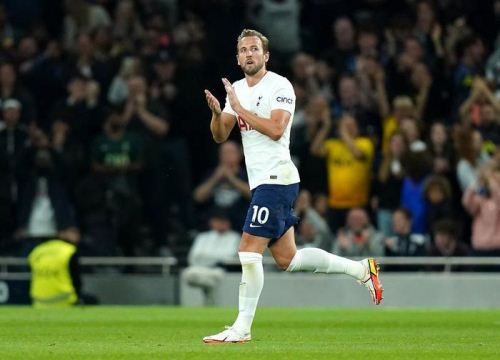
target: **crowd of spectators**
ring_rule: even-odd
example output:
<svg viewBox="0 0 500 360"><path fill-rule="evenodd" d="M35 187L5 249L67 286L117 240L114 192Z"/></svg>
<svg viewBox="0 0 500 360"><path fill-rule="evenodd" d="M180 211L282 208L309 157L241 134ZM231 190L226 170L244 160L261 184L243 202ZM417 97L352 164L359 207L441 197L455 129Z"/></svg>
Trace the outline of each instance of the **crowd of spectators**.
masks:
<svg viewBox="0 0 500 360"><path fill-rule="evenodd" d="M292 157L300 171L302 192L296 206L302 221L296 228L299 246L319 246L346 256L383 255L500 255L500 1L444 0L363 0L359 1L279 0L77 0L55 1L32 0L0 2L0 251L5 254L19 254L27 240L61 235L68 229L78 233L82 255L146 255L173 254L184 258L196 233L209 229L209 214L222 212L235 231L240 231L250 195L237 131L220 147L212 141L203 89L208 88L222 100L225 94L219 78L241 79L235 56L236 38L244 27L257 28L270 39L269 69L288 77L297 95L291 142Z"/></svg>

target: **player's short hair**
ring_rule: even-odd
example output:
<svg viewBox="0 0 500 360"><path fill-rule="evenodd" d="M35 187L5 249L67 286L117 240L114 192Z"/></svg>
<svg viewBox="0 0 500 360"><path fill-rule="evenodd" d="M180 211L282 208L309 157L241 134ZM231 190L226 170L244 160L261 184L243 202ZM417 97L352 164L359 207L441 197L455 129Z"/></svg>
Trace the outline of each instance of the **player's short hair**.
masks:
<svg viewBox="0 0 500 360"><path fill-rule="evenodd" d="M261 33L255 30L251 29L243 29L243 30L237 39L237 43L236 50L238 54L239 49L238 47L241 40L245 37L249 37L253 36L258 37L261 41L264 53L268 52L269 41L268 38Z"/></svg>

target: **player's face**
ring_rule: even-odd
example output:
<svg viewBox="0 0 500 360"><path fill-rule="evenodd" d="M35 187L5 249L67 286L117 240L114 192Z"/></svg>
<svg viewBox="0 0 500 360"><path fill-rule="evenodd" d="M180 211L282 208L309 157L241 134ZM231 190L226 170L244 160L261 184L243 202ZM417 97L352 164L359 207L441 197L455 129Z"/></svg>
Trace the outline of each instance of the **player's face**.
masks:
<svg viewBox="0 0 500 360"><path fill-rule="evenodd" d="M251 76L256 74L262 69L269 58L269 52L264 53L261 40L255 36L249 36L241 39L238 45L238 49L237 60L244 73Z"/></svg>

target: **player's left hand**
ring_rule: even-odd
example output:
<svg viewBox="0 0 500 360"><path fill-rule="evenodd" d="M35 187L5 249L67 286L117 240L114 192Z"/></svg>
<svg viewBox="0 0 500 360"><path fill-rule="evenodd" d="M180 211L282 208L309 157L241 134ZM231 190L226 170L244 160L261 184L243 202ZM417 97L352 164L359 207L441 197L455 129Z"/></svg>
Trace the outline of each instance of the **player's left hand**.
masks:
<svg viewBox="0 0 500 360"><path fill-rule="evenodd" d="M231 107L235 112L239 112L238 111L241 107L240 103L235 93L234 89L232 85L226 78L222 78L222 81L224 85L228 98Z"/></svg>

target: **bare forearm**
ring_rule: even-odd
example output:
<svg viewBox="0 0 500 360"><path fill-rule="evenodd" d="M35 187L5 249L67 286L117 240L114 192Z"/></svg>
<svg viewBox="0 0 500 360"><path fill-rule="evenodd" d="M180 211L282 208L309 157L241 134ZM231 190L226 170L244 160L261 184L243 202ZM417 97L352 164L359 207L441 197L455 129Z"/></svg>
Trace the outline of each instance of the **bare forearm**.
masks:
<svg viewBox="0 0 500 360"><path fill-rule="evenodd" d="M473 186L469 186L463 195L462 200L462 204L467 211L472 215L476 213L478 205L477 204L475 197L476 197L475 192L475 188L474 190Z"/></svg>
<svg viewBox="0 0 500 360"><path fill-rule="evenodd" d="M160 118L146 110L138 111L138 115L146 126L149 129L158 136L165 136L168 131L168 124Z"/></svg>
<svg viewBox="0 0 500 360"><path fill-rule="evenodd" d="M228 129L224 124L222 120L221 114L218 114L212 113L212 116L210 124L210 128L213 138L216 143L221 143L225 141L226 141L229 136L230 132L231 129Z"/></svg>
<svg viewBox="0 0 500 360"><path fill-rule="evenodd" d="M358 159L362 159L366 156L365 155L356 145L353 139L349 136L343 136L342 139L350 151L353 155L355 157Z"/></svg>
<svg viewBox="0 0 500 360"><path fill-rule="evenodd" d="M275 141L279 140L283 134L285 128L284 124L278 121L274 121L271 119L266 118L262 118L241 107L234 111L236 111L239 117L247 123L254 129L260 133L269 137Z"/></svg>
<svg viewBox="0 0 500 360"><path fill-rule="evenodd" d="M242 180L235 176L231 176L227 178L229 179L228 180L245 198L249 199L251 194L249 186L246 182Z"/></svg>
<svg viewBox="0 0 500 360"><path fill-rule="evenodd" d="M323 146L323 144L330 130L330 126L328 125L324 125L318 132L315 137L311 144L310 151L313 155L320 156L324 156L325 154Z"/></svg>
<svg viewBox="0 0 500 360"><path fill-rule="evenodd" d="M194 194L193 196L196 202L203 202L207 200L212 194L214 188L217 183L217 179L213 176L211 176L208 180L201 184L194 190Z"/></svg>

